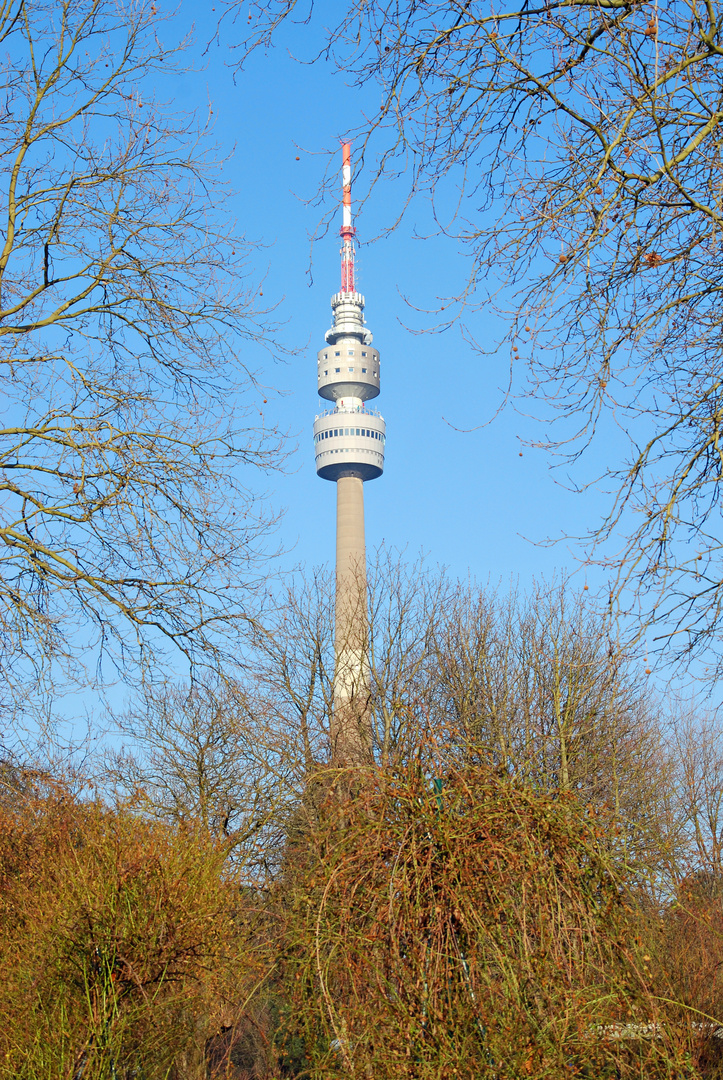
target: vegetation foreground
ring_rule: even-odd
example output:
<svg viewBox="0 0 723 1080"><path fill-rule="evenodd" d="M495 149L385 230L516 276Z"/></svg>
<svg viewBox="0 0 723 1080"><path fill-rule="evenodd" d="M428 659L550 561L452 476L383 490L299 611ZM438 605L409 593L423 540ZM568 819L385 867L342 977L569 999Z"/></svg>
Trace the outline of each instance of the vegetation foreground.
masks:
<svg viewBox="0 0 723 1080"><path fill-rule="evenodd" d="M33 1078L280 1077L490 1077L689 1078L723 1076L717 1021L721 1014L721 919L715 879L699 872L681 884L676 895L654 901L650 889L626 863L624 846L612 822L566 793L540 793L482 765L451 765L430 779L430 758L421 751L404 771L379 770L361 779L351 804L338 798L331 774L319 774L299 808L286 821L283 860L262 888L223 843L198 830L147 821L129 804L112 808L74 796L67 785L6 770L0 830L0 1075Z"/></svg>

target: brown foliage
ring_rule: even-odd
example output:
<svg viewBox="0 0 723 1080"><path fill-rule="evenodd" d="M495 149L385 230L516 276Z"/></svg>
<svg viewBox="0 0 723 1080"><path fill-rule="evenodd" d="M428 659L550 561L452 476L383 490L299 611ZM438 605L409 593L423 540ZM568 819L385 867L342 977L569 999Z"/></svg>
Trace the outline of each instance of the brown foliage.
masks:
<svg viewBox="0 0 723 1080"><path fill-rule="evenodd" d="M292 998L290 1029L304 1036L314 1077L435 1077L556 1078L561 1076L674 1078L698 1076L690 1058L692 1034L680 1010L668 1004L675 995L661 965L656 967L642 936L641 921L623 887L623 876L612 863L598 821L568 794L535 793L482 766L451 770L434 784L418 769L370 777L366 795L353 806L330 805L310 831L307 852L300 856L294 890L284 883L285 945L282 968Z"/></svg>
<svg viewBox="0 0 723 1080"><path fill-rule="evenodd" d="M610 841L610 819L567 792L537 789L486 765L439 758L430 739L410 765L362 775L352 803L342 804L330 776L321 777L297 810L277 884L268 894L239 885L239 863L204 831L143 820L129 806L111 810L98 803L79 801L63 783L18 771L17 798L0 804L0 1077L98 1080L102 1077L261 1080L287 1076L426 1080L433 1077L557 1080L561 1076L692 1080L720 1076L721 889L715 874L689 876L664 917L629 892L630 872L619 845Z"/></svg>
<svg viewBox="0 0 723 1080"><path fill-rule="evenodd" d="M126 809L111 812L97 804L77 802L60 785L26 799L22 815L0 807L0 998L3 1023L0 1033L0 1076L85 1077L120 1076L167 1077L174 1070L188 1078L202 1074L204 1042L235 1016L235 1005L263 975L259 948L250 946L238 885L224 873L224 851L201 835L143 821Z"/></svg>
<svg viewBox="0 0 723 1080"><path fill-rule="evenodd" d="M662 956L680 1001L687 1007L696 1037L694 1051L696 1061L705 1077L723 1077L723 1043L719 1019L723 1014L723 881L719 875L708 871L690 873L680 884L674 902L666 914L662 929Z"/></svg>

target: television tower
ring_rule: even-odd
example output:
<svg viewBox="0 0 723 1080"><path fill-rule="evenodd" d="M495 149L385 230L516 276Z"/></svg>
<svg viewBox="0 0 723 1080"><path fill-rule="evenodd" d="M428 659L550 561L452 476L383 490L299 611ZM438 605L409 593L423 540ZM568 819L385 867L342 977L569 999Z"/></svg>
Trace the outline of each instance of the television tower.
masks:
<svg viewBox="0 0 723 1080"><path fill-rule="evenodd" d="M365 325L363 296L355 290L355 230L351 219L351 145L347 141L343 146L343 215L341 231L341 290L331 298L333 325L325 334L326 345L318 354L318 397L334 402L334 407L316 416L313 427L317 475L336 483L337 495L334 701L331 734L333 762L338 765L359 765L371 762L371 730L368 626L363 483L383 474L386 428L383 418L365 403L379 395L380 383L379 352L372 345L372 335Z"/></svg>

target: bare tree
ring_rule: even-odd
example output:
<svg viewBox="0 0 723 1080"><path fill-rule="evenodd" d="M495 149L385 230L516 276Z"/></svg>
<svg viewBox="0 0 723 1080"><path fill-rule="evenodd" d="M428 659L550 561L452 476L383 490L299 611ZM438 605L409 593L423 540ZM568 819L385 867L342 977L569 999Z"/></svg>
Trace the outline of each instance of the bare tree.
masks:
<svg viewBox="0 0 723 1080"><path fill-rule="evenodd" d="M242 857L247 875L273 861L280 846L279 833L295 794L284 765L291 758L284 743L272 740L259 703L251 703L239 684L218 681L214 686L167 684L147 688L144 699L116 719L118 734L123 738L123 748L106 754L102 784L121 802L127 801L144 815L172 824L201 829L226 848L232 860Z"/></svg>
<svg viewBox="0 0 723 1080"><path fill-rule="evenodd" d="M470 582L457 584L440 571L383 551L370 564L369 664L375 761L389 773L418 763L423 770L488 766L536 791L573 795L596 818L610 844L649 890L658 893L691 866L691 841L697 819L706 830L709 803L720 817L720 778L690 750L686 759L670 742L665 703L653 699L637 658L619 646L583 594L574 594L564 582L537 584L529 593L493 591ZM199 822L247 864L275 874L283 863L290 836L316 814L319 799L339 773L331 745L334 670L333 575L317 572L290 582L274 611L254 623L242 681L212 690L162 687L118 721L127 749L109 760L109 775L121 795L132 798L140 809L166 820ZM699 785L711 796L703 806Z"/></svg>
<svg viewBox="0 0 723 1080"><path fill-rule="evenodd" d="M440 229L459 241L470 257L469 280L460 295L441 303L441 326L459 315L475 339L475 312L494 302L509 319L509 354L514 387L538 400L542 419L554 422L544 445L568 462L616 429L630 439L629 455L610 462L607 488L612 494L607 513L587 538L589 551L615 536L610 605L622 604L632 592L636 614L659 625L660 645L679 658L711 652L718 667L723 589L720 434L723 399L720 377L723 282L719 255L723 222L721 148L723 39L720 3L703 0L679 0L655 5L624 0L553 0L544 4L466 0L361 0L346 6L337 23L314 34L313 6L294 0L272 0L260 5L239 53L271 38L287 17L310 21L310 50L361 86L374 78L382 90L378 109L359 133L357 160L374 181L404 172L412 195L432 198ZM228 0L228 12L238 12L238 0Z"/></svg>
<svg viewBox="0 0 723 1080"><path fill-rule="evenodd" d="M171 822L198 823L247 865L274 871L288 830L293 830L298 810L326 789L326 778L338 778L339 761L334 757L332 741L335 667L333 575L318 571L293 578L278 597L276 607L248 624L244 667L237 681L223 680L212 686L189 686L166 683L147 687L138 702L115 720L123 749L108 752L100 772L116 799L130 799L140 812ZM370 618L363 643L368 650L375 759L384 764L402 759L414 751L416 735L425 722L430 634L448 586L445 576L425 569L420 561L409 565L383 549L372 565L370 576Z"/></svg>
<svg viewBox="0 0 723 1080"><path fill-rule="evenodd" d="M711 875L718 880L723 879L723 738L721 732L720 718L711 710L696 709L688 703L679 702L672 727L672 743L677 769L678 797L682 806L689 845L685 863L688 870Z"/></svg>
<svg viewBox="0 0 723 1080"><path fill-rule="evenodd" d="M665 733L665 706L653 699L636 657L622 649L586 600L562 583L537 585L529 594L495 593L471 583L453 583L444 573L382 551L370 565L369 659L374 759L385 767L401 768L417 757L490 765L536 790L570 792L608 824L611 838L656 886L673 863L689 817L681 798L676 761ZM223 820L229 806L245 807L239 820L256 821L286 818L335 767L331 744L334 669L333 582L329 575L317 572L291 583L273 613L255 623L243 684L214 697L167 693L120 725L136 739L138 772L125 770L125 791L146 790L149 803L173 808L177 784L184 812L206 819L202 804L211 797L216 821ZM278 834L265 833L272 848ZM249 824L235 827L240 838Z"/></svg>
<svg viewBox="0 0 723 1080"><path fill-rule="evenodd" d="M454 582L442 571L425 567L421 559L411 563L382 549L369 567L369 653L375 760L383 764L400 764L419 751L421 732L435 732L448 754L491 764L539 789L574 792L581 801L609 814L626 827L626 838L640 854L648 843L671 844L677 819L671 798L674 786L673 763L665 735L665 708L653 698L637 657L622 646L582 593L575 593L566 582L538 582L528 593L495 591L475 584ZM248 699L263 717L263 729L298 762L297 791L302 793L307 778L330 763L329 730L333 698L333 581L318 573L292 585L273 616L256 635L249 668Z"/></svg>
<svg viewBox="0 0 723 1080"><path fill-rule="evenodd" d="M430 713L450 736L451 751L463 761L484 762L538 790L570 792L616 828L629 858L653 878L672 863L682 824L681 808L674 795L675 766L665 738L664 710L651 697L635 658L620 647L604 623L580 594L574 594L564 582L551 585L539 583L525 596L513 591L505 597L470 587L460 588L441 611L432 635L429 671Z"/></svg>
<svg viewBox="0 0 723 1080"><path fill-rule="evenodd" d="M0 448L3 519L0 531L0 668L13 693L61 670L77 676L89 655L97 665L109 656L119 669L132 660L146 666L172 646L191 663L219 661L243 614L252 610L268 517L253 495L254 476L279 463L280 439L258 419L261 390L242 355L248 341L265 339L264 315L256 308L257 289L245 281L248 246L222 211L224 192L206 130L192 118L174 115L153 96L158 73L183 60L183 45L167 49L158 37L163 28L152 0L11 0L0 7L0 108L3 118L0 145L0 376L6 406Z"/></svg>
<svg viewBox="0 0 723 1080"><path fill-rule="evenodd" d="M276 728L275 742L287 741L299 763L300 791L307 777L329 763L334 693L334 578L321 570L291 583L272 616L255 624L249 662L249 694L262 702L264 715ZM408 563L395 552L381 547L368 567L369 615L360 645L368 659L372 746L375 760L385 764L402 753L419 724L424 708L430 637L451 589L445 574L427 568L421 559Z"/></svg>
<svg viewBox="0 0 723 1080"><path fill-rule="evenodd" d="M385 766L409 755L416 745L418 732L430 718L430 691L440 675L434 669L434 635L451 608L456 587L443 569L427 567L421 557L409 562L388 552L380 552L370 575L372 700L375 722L375 749L380 765Z"/></svg>

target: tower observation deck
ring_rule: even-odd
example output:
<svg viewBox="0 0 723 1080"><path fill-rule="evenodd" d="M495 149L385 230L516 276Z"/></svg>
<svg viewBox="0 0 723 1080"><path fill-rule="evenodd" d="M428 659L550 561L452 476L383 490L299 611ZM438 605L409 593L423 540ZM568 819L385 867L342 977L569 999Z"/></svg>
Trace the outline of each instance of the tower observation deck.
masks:
<svg viewBox="0 0 723 1080"><path fill-rule="evenodd" d="M337 484L337 523L334 702L331 728L333 761L340 765L359 765L371 762L371 734L369 661L363 483L381 476L384 469L386 426L381 414L366 405L380 393L380 358L364 319L364 298L355 288L355 232L351 218L351 174L350 143L343 144L343 212L341 262L341 290L331 298L333 325L325 334L326 345L317 353L317 388L319 397L334 404L316 416L313 429L316 470L319 476Z"/></svg>
<svg viewBox="0 0 723 1080"><path fill-rule="evenodd" d="M319 398L335 402L334 408L317 415L314 424L314 442L317 473L323 478L334 481L345 475L357 477L363 481L374 479L383 473L386 426L379 412L367 408L367 402L377 397L380 391L380 353L372 344L372 334L366 327L364 315L364 297L352 288L349 292L341 291L332 297L333 326L325 334L326 346L317 354L317 383ZM342 228L344 243L342 250L342 278L344 282L345 259L353 268L353 248L351 238L346 239ZM353 286L353 272L345 278ZM345 249L347 243L351 249L351 257Z"/></svg>
<svg viewBox="0 0 723 1080"><path fill-rule="evenodd" d="M327 346L318 352L317 384L319 397L335 402L335 407L317 415L314 425L316 469L322 478L334 481L345 475L356 476L363 481L374 479L383 473L386 430L384 420L376 410L367 408L367 402L380 394L380 360L378 350L372 346L372 335L364 326L364 297L356 292L346 294L341 292L332 297L334 324L326 334Z"/></svg>

